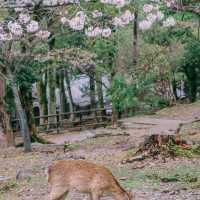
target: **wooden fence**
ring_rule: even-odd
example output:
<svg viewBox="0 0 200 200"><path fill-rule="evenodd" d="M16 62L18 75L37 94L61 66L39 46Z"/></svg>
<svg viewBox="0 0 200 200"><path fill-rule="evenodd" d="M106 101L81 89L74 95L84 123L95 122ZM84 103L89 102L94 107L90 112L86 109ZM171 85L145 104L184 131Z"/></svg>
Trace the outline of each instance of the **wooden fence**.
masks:
<svg viewBox="0 0 200 200"><path fill-rule="evenodd" d="M97 109L83 110L71 112L61 113L57 110L56 114L46 115L45 115L34 117L36 126L37 132L46 132L46 133L50 132L54 132L56 131L58 133L63 130L79 130L91 128L95 128L105 126L111 124L112 118L112 108L103 108L101 109ZM18 119L14 119L16 120L12 120L14 130L18 130L19 126Z"/></svg>

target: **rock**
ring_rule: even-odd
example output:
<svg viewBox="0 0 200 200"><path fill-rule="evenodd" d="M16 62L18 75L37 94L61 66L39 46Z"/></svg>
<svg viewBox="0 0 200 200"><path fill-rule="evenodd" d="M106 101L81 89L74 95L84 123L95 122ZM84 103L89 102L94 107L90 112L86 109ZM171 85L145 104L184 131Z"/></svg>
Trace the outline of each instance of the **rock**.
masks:
<svg viewBox="0 0 200 200"><path fill-rule="evenodd" d="M79 155L72 155L68 158L75 160L76 160L83 159L81 160L87 159L83 156Z"/></svg>
<svg viewBox="0 0 200 200"><path fill-rule="evenodd" d="M8 177L0 176L0 183L4 181L6 181L12 178Z"/></svg>
<svg viewBox="0 0 200 200"><path fill-rule="evenodd" d="M26 170L19 170L16 175L16 180L22 181L20 180L30 179L31 178L33 173L32 170L28 169L24 169Z"/></svg>
<svg viewBox="0 0 200 200"><path fill-rule="evenodd" d="M145 155L138 155L140 156L135 156L131 158L126 159L122 161L122 164L131 163L135 162L136 161L141 161L145 159L146 158Z"/></svg>
<svg viewBox="0 0 200 200"><path fill-rule="evenodd" d="M82 160L86 159L84 156L80 155L71 155L67 154L69 155L60 156L56 157L56 160L70 160L68 159L77 160Z"/></svg>
<svg viewBox="0 0 200 200"><path fill-rule="evenodd" d="M129 178L127 177L122 177L120 178L119 179L119 180L124 181L125 181Z"/></svg>

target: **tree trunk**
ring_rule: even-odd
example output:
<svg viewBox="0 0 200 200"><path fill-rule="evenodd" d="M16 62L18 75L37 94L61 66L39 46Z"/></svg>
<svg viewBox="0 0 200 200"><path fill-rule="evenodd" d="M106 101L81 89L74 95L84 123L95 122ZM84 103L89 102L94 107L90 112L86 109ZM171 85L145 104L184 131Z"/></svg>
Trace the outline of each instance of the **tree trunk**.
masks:
<svg viewBox="0 0 200 200"><path fill-rule="evenodd" d="M25 152L29 152L32 151L31 145L31 141L30 136L28 125L27 118L26 114L22 106L22 104L19 96L19 92L17 86L17 82L16 84L15 78L11 73L10 71L9 73L9 77L11 82L11 86L13 93L16 109L19 120L20 130L20 132L23 138L24 142L24 148Z"/></svg>
<svg viewBox="0 0 200 200"><path fill-rule="evenodd" d="M0 111L2 119L2 126L4 127L2 127L4 131L4 133L6 136L6 145L7 147L11 146L15 146L15 142L14 137L10 124L10 118L6 111L5 110L5 106L2 100L0 103Z"/></svg>
<svg viewBox="0 0 200 200"><path fill-rule="evenodd" d="M115 128L117 127L117 121L118 119L117 112L114 106L112 106L112 120L111 118L112 122L112 127Z"/></svg>
<svg viewBox="0 0 200 200"><path fill-rule="evenodd" d="M69 109L71 114L70 117L71 121L73 121L75 117L73 111L74 113L74 106L72 94L71 89L69 75L68 71L65 69L64 72L65 76L65 80L67 92L68 99L69 105Z"/></svg>
<svg viewBox="0 0 200 200"><path fill-rule="evenodd" d="M98 102L98 107L100 108L104 108L104 103L103 90L102 85L101 81L102 83L102 78L100 74L97 72L96 75L96 82L97 88Z"/></svg>
<svg viewBox="0 0 200 200"><path fill-rule="evenodd" d="M101 113L101 116L104 116L105 114L105 110L103 110L104 106L104 102L103 91L102 85L101 81L102 83L102 78L100 73L96 72L96 84L97 88L98 102L98 106L101 110L102 109L100 113Z"/></svg>
<svg viewBox="0 0 200 200"><path fill-rule="evenodd" d="M171 82L172 86L173 93L176 101L177 100L178 100L177 92L176 89L177 91L177 86L175 76L175 72L173 72L173 77Z"/></svg>
<svg viewBox="0 0 200 200"><path fill-rule="evenodd" d="M198 18L198 40L200 40L200 15Z"/></svg>
<svg viewBox="0 0 200 200"><path fill-rule="evenodd" d="M39 106L39 112L40 116L43 116L44 114L44 109L42 99L42 94L43 96L42 89L43 85L42 81L39 81L39 83L37 83L37 90L38 94ZM40 125L44 123L44 118L40 118L39 121L39 123Z"/></svg>
<svg viewBox="0 0 200 200"><path fill-rule="evenodd" d="M33 103L31 98L30 100L26 100L29 102L27 103L26 104L26 113L28 117L28 121L27 119L28 123L29 129L31 136L36 134L37 133L36 129L36 125L33 111Z"/></svg>
<svg viewBox="0 0 200 200"><path fill-rule="evenodd" d="M90 98L91 108L94 109L96 108L96 104L95 91L95 72L92 70L91 69L90 76L91 74L90 79Z"/></svg>
<svg viewBox="0 0 200 200"><path fill-rule="evenodd" d="M5 112L4 113L4 120L5 118L4 125L6 135L7 145L8 147L13 146L15 146L15 140L13 132L10 125L10 119L9 115Z"/></svg>
<svg viewBox="0 0 200 200"><path fill-rule="evenodd" d="M48 115L52 115L56 114L56 104L55 93L56 77L56 71L54 70L49 70L48 73L48 94L49 92L48 97ZM54 117L49 117L48 122L50 124L54 124L53 126L53 128L56 122L56 117L52 116Z"/></svg>
<svg viewBox="0 0 200 200"><path fill-rule="evenodd" d="M89 84L90 89L89 94L90 92L90 101L91 109L96 109L96 102L95 87L95 71L92 69L90 72L90 86ZM96 117L97 113L95 111L93 112L92 113L92 114L95 118L97 121Z"/></svg>
<svg viewBox="0 0 200 200"><path fill-rule="evenodd" d="M190 102L194 102L196 101L197 93L197 73L195 68L193 67L188 66L183 70L185 70L186 78L187 76L188 87L189 91L188 92Z"/></svg>
<svg viewBox="0 0 200 200"><path fill-rule="evenodd" d="M37 84L38 91L38 95L40 106L40 116L43 115L48 115L48 105L47 90L47 70L44 71L46 72L44 72L42 80L39 81L39 84ZM47 119L41 118L40 119L40 124L46 123L44 122L48 120Z"/></svg>
<svg viewBox="0 0 200 200"><path fill-rule="evenodd" d="M138 48L138 10L136 9L135 13L135 17L133 27L133 66L136 67L138 63L138 55L139 57Z"/></svg>
<svg viewBox="0 0 200 200"><path fill-rule="evenodd" d="M65 78L65 72L63 68L61 71L60 69L60 82L59 80L60 84L59 82L60 86L59 84L60 90L60 101L61 105L60 112L62 113L66 113L67 111L67 96L65 90L65 80L64 76Z"/></svg>

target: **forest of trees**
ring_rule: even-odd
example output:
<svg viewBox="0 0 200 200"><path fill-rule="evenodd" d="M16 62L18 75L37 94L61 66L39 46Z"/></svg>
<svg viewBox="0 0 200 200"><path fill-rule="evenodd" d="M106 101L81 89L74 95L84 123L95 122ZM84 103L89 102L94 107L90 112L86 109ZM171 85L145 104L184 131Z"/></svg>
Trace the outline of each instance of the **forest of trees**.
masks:
<svg viewBox="0 0 200 200"><path fill-rule="evenodd" d="M140 0L128 1L122 0L80 1L17 1L3 1L0 6L0 74L6 85L5 96L1 101L1 108L4 120L4 128L9 136L9 143L13 146L12 131L10 126L12 119L19 119L20 132L24 139L25 151L31 151L31 138L36 136L34 112L33 84L37 95L38 106L40 110L40 115L49 115L57 113L56 99L59 98L59 113L71 112L69 121L74 119L74 111L81 109L74 101L75 91L71 90L72 82L84 74L89 80L88 85L81 89L83 94L89 97L89 109L104 108L107 98L112 106L113 114L119 117L126 116L131 116L140 112L150 112L173 104L179 101L195 102L199 97L200 85L199 79L200 65L200 4L198 0L168 0L158 1ZM48 121L53 123L56 119L52 117ZM105 84L105 80L101 77L105 77L109 84Z"/></svg>

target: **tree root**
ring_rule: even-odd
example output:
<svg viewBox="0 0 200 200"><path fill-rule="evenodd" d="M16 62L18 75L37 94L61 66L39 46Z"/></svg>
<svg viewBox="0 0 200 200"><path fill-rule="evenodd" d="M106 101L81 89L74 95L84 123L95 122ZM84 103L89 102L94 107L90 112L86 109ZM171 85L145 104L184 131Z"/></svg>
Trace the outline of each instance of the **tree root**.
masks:
<svg viewBox="0 0 200 200"><path fill-rule="evenodd" d="M44 139L45 138L40 137L36 134L32 134L31 137L31 143L38 142L36 143L47 144L52 144L52 143ZM22 147L24 144L24 142L21 142L17 144L16 147Z"/></svg>

